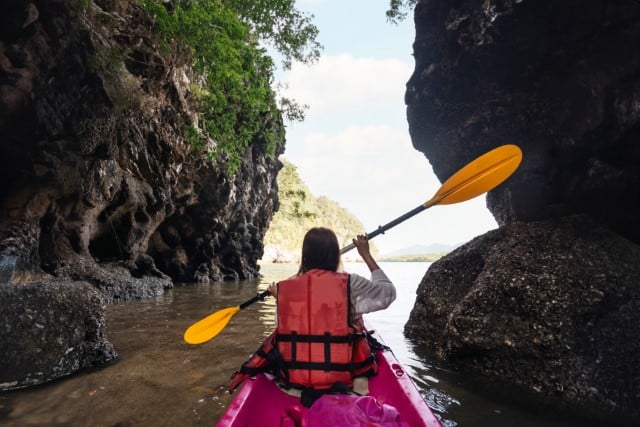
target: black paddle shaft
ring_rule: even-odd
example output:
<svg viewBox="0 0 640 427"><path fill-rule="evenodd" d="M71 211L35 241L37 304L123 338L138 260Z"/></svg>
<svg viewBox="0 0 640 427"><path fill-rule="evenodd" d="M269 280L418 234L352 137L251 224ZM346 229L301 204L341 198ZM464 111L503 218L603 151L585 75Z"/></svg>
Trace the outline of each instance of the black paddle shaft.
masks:
<svg viewBox="0 0 640 427"><path fill-rule="evenodd" d="M269 291L267 290L260 293L258 294L254 297L250 299L239 305L239 308L242 309L260 300L264 300L267 296L271 295Z"/></svg>
<svg viewBox="0 0 640 427"><path fill-rule="evenodd" d="M372 232L367 234L369 240L376 236L380 234L384 234L384 232L392 228L428 208L425 204L421 204L421 205L382 226L379 226L376 230ZM343 254L354 248L355 248L355 244L352 243L341 249L340 253Z"/></svg>

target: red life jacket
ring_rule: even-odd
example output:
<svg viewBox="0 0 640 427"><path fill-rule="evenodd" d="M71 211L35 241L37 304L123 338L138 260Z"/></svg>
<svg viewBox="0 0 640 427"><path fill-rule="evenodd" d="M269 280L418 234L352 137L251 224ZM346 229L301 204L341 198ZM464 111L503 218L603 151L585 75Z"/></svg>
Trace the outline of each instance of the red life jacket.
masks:
<svg viewBox="0 0 640 427"><path fill-rule="evenodd" d="M261 348L252 356L232 378L230 390L234 389L248 376L265 371L273 373L283 385L301 388L328 389L339 381L351 387L353 376L370 376L377 373L377 364L366 338L366 332L361 321L354 325L350 324L349 278L347 274L321 270L312 270L304 274L278 283L277 320L277 329L263 344Z"/></svg>
<svg viewBox="0 0 640 427"><path fill-rule="evenodd" d="M278 284L278 299L276 345L284 360L288 373L288 384L299 387L312 387L316 389L330 388L333 384L339 381L351 386L352 377L371 369L374 362L372 355L361 329L350 325L349 276L343 273L337 273L325 270L312 270L304 274Z"/></svg>

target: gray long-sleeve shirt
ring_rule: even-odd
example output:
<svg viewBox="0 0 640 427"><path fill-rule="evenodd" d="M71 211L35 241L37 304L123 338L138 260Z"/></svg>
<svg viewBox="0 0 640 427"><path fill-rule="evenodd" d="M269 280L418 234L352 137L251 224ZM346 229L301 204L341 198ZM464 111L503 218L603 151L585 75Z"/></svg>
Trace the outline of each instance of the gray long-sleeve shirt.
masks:
<svg viewBox="0 0 640 427"><path fill-rule="evenodd" d="M396 298L396 288L386 275L382 269L376 269L371 274L371 279L367 279L356 274L350 273L351 301L353 311L352 315L354 319L359 319L363 314L380 310L387 308Z"/></svg>

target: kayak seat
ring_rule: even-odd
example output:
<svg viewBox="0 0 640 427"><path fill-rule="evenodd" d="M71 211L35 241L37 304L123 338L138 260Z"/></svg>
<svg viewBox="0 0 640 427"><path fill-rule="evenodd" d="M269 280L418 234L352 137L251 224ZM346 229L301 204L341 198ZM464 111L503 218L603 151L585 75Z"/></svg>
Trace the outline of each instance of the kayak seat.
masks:
<svg viewBox="0 0 640 427"><path fill-rule="evenodd" d="M369 386L368 388L369 381L369 377L355 377L353 380L353 385L352 389L355 394L360 395L369 395ZM288 388L283 387L278 384L278 388L283 392L291 396L300 398L302 395L302 389L290 387Z"/></svg>

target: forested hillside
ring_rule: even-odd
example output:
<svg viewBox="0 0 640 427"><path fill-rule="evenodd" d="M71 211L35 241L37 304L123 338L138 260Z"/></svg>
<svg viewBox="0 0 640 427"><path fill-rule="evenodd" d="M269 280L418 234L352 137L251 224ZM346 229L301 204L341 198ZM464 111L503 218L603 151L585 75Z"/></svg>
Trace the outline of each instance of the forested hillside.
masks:
<svg viewBox="0 0 640 427"><path fill-rule="evenodd" d="M271 262L297 262L304 235L309 228L319 226L331 228L335 232L342 247L348 245L354 236L365 231L364 226L354 215L334 201L324 196L314 196L299 176L295 165L285 161L277 179L280 204L279 210L275 214L265 236L265 254L262 261Z"/></svg>

